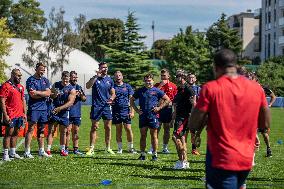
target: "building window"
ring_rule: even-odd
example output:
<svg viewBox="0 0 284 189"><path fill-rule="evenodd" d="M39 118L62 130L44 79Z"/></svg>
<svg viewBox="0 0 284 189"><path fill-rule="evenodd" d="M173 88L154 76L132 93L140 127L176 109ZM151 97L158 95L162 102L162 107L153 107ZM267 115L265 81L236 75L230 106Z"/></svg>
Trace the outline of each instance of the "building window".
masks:
<svg viewBox="0 0 284 189"><path fill-rule="evenodd" d="M271 23L271 12L268 12L268 23Z"/></svg>
<svg viewBox="0 0 284 189"><path fill-rule="evenodd" d="M274 42L273 46L274 44L273 49L273 54L275 58L276 55L276 45L274 40Z"/></svg>
<svg viewBox="0 0 284 189"><path fill-rule="evenodd" d="M268 0L268 6L271 6L271 0Z"/></svg>
<svg viewBox="0 0 284 189"><path fill-rule="evenodd" d="M265 42L264 40L265 44L264 50L265 52L265 61L267 58L267 35L265 35Z"/></svg>
<svg viewBox="0 0 284 189"><path fill-rule="evenodd" d="M269 0L265 0L265 6L267 7L268 2L267 1Z"/></svg>
<svg viewBox="0 0 284 189"><path fill-rule="evenodd" d="M274 41L276 41L276 32L274 32Z"/></svg>
<svg viewBox="0 0 284 189"><path fill-rule="evenodd" d="M284 30L282 30L282 36L284 36Z"/></svg>
<svg viewBox="0 0 284 189"><path fill-rule="evenodd" d="M284 48L282 48L282 55L284 55Z"/></svg>

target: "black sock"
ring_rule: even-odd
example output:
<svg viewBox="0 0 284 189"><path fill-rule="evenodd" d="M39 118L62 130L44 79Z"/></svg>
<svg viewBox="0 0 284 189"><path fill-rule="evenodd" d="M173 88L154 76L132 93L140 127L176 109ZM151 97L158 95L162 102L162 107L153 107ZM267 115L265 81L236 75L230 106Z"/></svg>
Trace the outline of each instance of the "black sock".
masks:
<svg viewBox="0 0 284 189"><path fill-rule="evenodd" d="M74 151L77 151L78 149L78 147L73 147Z"/></svg>
<svg viewBox="0 0 284 189"><path fill-rule="evenodd" d="M196 150L196 145L194 144L192 144L192 150Z"/></svg>

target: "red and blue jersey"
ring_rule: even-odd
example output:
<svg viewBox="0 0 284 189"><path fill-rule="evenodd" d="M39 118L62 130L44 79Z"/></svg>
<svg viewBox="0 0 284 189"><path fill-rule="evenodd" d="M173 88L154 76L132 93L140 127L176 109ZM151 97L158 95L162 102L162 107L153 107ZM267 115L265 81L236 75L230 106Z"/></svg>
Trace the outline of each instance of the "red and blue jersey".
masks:
<svg viewBox="0 0 284 189"><path fill-rule="evenodd" d="M67 103L68 101L69 96L72 89L74 89L72 85L71 84L64 86L61 81L54 83L54 87L59 93L57 97L53 99L53 103L54 107L55 108L59 107ZM69 117L69 112L70 108L66 108L68 109L61 110L57 115L57 116L62 117Z"/></svg>
<svg viewBox="0 0 284 189"><path fill-rule="evenodd" d="M134 93L133 89L132 88L129 84L125 83L124 83L121 85L114 84L115 94L116 92L116 97L112 106L113 113L114 112L127 113L128 115L129 111L129 99Z"/></svg>
<svg viewBox="0 0 284 189"><path fill-rule="evenodd" d="M48 79L44 77L38 78L40 79L33 77L35 76L32 76L28 78L26 82L26 88L28 92L29 96L28 105L28 109L31 110L46 110L48 109L47 104L47 99L48 98L44 97L37 99L32 98L29 93L32 90L41 91L45 91L45 90L50 88L50 83Z"/></svg>
<svg viewBox="0 0 284 189"><path fill-rule="evenodd" d="M153 110L154 107L158 106L159 102L159 101L165 94L163 91L155 87L151 88L141 87L143 88L138 89L133 95L133 96L135 99L139 99L139 105L144 115L153 114L154 114L152 110Z"/></svg>
<svg viewBox="0 0 284 189"><path fill-rule="evenodd" d="M0 97L5 98L6 98L6 109L7 113L11 120L12 119L22 117L24 116L23 97L24 99L24 87L20 84L12 84L11 82L7 81L1 86L0 93Z"/></svg>
<svg viewBox="0 0 284 189"><path fill-rule="evenodd" d="M110 76L107 76L103 77L98 77L92 87L92 106L96 106L94 107L100 106L98 107L108 106L108 105L107 101L110 99L111 95L110 92L112 88L113 90L114 84L114 83L111 77Z"/></svg>
<svg viewBox="0 0 284 189"><path fill-rule="evenodd" d="M82 101L80 95L79 96L77 95L73 104L70 108L69 117L81 117L81 109ZM71 84L76 91L82 91L82 87L81 86L77 84L73 85Z"/></svg>

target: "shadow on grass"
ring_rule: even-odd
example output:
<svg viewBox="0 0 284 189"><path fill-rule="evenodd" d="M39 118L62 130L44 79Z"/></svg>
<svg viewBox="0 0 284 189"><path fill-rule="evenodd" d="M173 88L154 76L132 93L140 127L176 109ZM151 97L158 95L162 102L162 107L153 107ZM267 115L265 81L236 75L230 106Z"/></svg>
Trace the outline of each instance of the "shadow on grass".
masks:
<svg viewBox="0 0 284 189"><path fill-rule="evenodd" d="M199 176L182 176L184 177L178 176L174 176L158 175L130 175L130 176L142 178L156 179L161 180L188 180L201 181L201 177Z"/></svg>

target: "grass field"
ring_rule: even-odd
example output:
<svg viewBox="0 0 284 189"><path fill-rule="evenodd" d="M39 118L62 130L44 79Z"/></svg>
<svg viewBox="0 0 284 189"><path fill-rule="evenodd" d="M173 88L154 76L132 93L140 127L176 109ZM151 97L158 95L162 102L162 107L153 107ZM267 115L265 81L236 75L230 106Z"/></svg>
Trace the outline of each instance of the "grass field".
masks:
<svg viewBox="0 0 284 189"><path fill-rule="evenodd" d="M54 153L53 157L49 159L41 159L36 156L33 160L27 159L9 162L0 162L0 188L73 188L77 187L84 188L92 188L96 187L103 188L198 188L204 188L204 183L203 179L205 175L204 170L205 152L205 133L203 133L203 141L200 150L203 155L197 156L189 155L190 163L190 169L186 170L173 170L172 167L177 159L173 142L170 141L170 149L171 153L167 155L159 154L159 160L155 162L150 161L150 155L147 161L137 161L138 155L134 155L125 153L120 155L109 155L104 153L104 130L101 124L99 131L99 136L94 157L79 156L71 155L67 157L61 157L58 153ZM256 164L247 181L247 188L284 188L284 144L282 144L284 139L284 109L274 108L272 111L271 142L273 158L265 158L266 149L262 136L260 150L256 155ZM85 152L89 144L89 133L90 127L89 112L90 106L84 106L83 111L82 124L80 132L80 149ZM135 148L139 150L139 131L136 117L133 122L133 128L135 140ZM112 140L112 147L116 152L117 148L115 140L115 129L113 125ZM37 145L35 140L33 140L32 147L33 153L37 154ZM112 180L111 184L107 186L100 184L104 180ZM55 141L53 148L57 151L59 147L58 137ZM22 155L24 149L22 144L18 149L19 154ZM124 149L127 149L126 139L124 134ZM148 137L147 146L150 146L150 137ZM161 140L159 146L161 150ZM23 140L20 137L18 141Z"/></svg>

